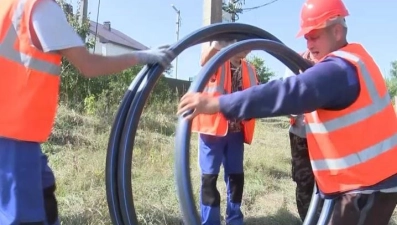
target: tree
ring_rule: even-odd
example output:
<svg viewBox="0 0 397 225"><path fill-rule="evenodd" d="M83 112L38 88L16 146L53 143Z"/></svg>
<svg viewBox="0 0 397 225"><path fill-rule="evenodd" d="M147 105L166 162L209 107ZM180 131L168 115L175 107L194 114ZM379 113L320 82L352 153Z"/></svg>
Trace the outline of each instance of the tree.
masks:
<svg viewBox="0 0 397 225"><path fill-rule="evenodd" d="M256 56L253 56L247 59L255 68L257 73L258 79L260 83L265 83L267 82L275 75L273 71L272 71L265 65L265 61L263 59Z"/></svg>
<svg viewBox="0 0 397 225"><path fill-rule="evenodd" d="M391 64L390 75L391 76L385 79L388 90L389 93L391 97L393 97L397 96L397 61L392 61Z"/></svg>
<svg viewBox="0 0 397 225"><path fill-rule="evenodd" d="M397 78L397 59L396 61L392 61L391 63L391 67L390 72L391 77L396 78Z"/></svg>
<svg viewBox="0 0 397 225"><path fill-rule="evenodd" d="M244 12L246 12L258 9L269 5L274 3L278 1L279 0L269 0L268 2L257 5L252 7L244 8L243 7L245 4L245 0L224 0L222 3L222 9L226 12L230 14L231 14L231 21L234 22L238 20L239 18L239 14L241 14Z"/></svg>
<svg viewBox="0 0 397 225"><path fill-rule="evenodd" d="M232 22L234 22L238 20L239 18L238 14L242 14L243 12L243 8L241 7L245 4L245 0L233 0L231 1L227 0L227 4L225 0L222 4L222 9L226 12L230 14L231 14L231 18Z"/></svg>

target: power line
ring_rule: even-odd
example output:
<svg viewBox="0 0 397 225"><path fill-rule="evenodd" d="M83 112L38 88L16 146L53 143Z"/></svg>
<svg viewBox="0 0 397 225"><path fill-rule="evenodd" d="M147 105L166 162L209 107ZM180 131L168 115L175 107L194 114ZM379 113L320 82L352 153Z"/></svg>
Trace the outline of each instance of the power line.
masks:
<svg viewBox="0 0 397 225"><path fill-rule="evenodd" d="M97 36L98 32L98 26L99 18L100 8L101 0L98 0L97 11L96 24L95 33L94 40L93 53L95 53L96 43Z"/></svg>
<svg viewBox="0 0 397 225"><path fill-rule="evenodd" d="M253 7L245 8L242 9L243 12L246 12L261 8L269 5L274 3L278 1L279 0L272 0L272 1L265 3L264 4Z"/></svg>
<svg viewBox="0 0 397 225"><path fill-rule="evenodd" d="M261 8L269 5L274 3L278 1L279 0L273 0L269 2L259 5L253 7L245 8L241 7L244 5L245 5L245 0L229 0L228 2L224 1L223 0L223 4L222 9L228 13L230 13L232 18L232 22L239 20L239 14L242 14L243 12L247 12Z"/></svg>

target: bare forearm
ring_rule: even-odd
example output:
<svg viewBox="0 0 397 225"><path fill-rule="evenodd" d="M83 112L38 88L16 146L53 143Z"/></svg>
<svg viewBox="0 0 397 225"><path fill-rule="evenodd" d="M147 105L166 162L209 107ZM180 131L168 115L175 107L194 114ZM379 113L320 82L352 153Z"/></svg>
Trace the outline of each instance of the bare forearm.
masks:
<svg viewBox="0 0 397 225"><path fill-rule="evenodd" d="M59 50L59 53L63 56L81 72L83 76L90 78L95 77L117 73L136 65L160 63L164 68L168 66L175 57L174 53L167 48L170 46L164 46L159 48L155 50L146 50L136 51L126 54L115 56L104 56L100 55L92 54L84 47L80 46L81 47L75 47Z"/></svg>
<svg viewBox="0 0 397 225"><path fill-rule="evenodd" d="M78 68L83 75L87 77L95 77L112 74L117 73L124 70L134 66L138 64L137 57L133 54L126 54L115 56L106 56L91 54L88 56L84 63L81 64Z"/></svg>
<svg viewBox="0 0 397 225"><path fill-rule="evenodd" d="M201 59L200 62L201 66L202 66L210 60L219 50L218 50L212 46L207 46L203 51L201 55Z"/></svg>

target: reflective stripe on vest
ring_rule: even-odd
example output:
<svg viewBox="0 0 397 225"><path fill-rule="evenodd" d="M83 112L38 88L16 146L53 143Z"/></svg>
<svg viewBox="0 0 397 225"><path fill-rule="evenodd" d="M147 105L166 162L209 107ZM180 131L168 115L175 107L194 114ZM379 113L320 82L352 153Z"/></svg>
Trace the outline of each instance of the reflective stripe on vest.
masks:
<svg viewBox="0 0 397 225"><path fill-rule="evenodd" d="M10 26L2 42L0 42L0 57L7 59L14 62L22 65L28 68L50 74L56 75L60 75L61 67L58 65L52 64L48 62L38 59L32 57L23 53L19 52L13 48L14 45L9 43L15 43L18 39L17 30L18 32L20 24L24 13L24 7L27 0L20 0L18 3L13 15L12 22L13 26Z"/></svg>
<svg viewBox="0 0 397 225"><path fill-rule="evenodd" d="M220 68L220 75L219 84L218 82L217 86L208 86L208 85L204 88L204 92L209 93L218 93L222 95L225 94L227 94L227 90L225 90L225 84L227 71L226 70L225 64L223 64ZM255 73L252 67L246 63L245 63L248 70L249 86L251 87L257 84L256 79ZM241 67L243 66L242 64Z"/></svg>
<svg viewBox="0 0 397 225"><path fill-rule="evenodd" d="M375 86L372 78L362 60L353 54L343 51L337 51L332 53L333 55L348 59L357 63L358 67L357 68L361 74L367 90L372 101L372 104L340 117L320 124L308 122L306 128L308 134L322 134L331 132L340 129L348 127L358 122L365 121L376 113L380 112L388 107L390 103L390 97L387 93L384 97L380 96ZM311 160L312 167L314 171L327 170L339 170L348 168L365 162L374 158L380 154L392 149L397 145L397 134L392 136L362 150L353 154L343 157L335 159Z"/></svg>
<svg viewBox="0 0 397 225"><path fill-rule="evenodd" d="M222 95L227 93L228 92L224 89L225 85L226 75L226 71L225 64L223 64L220 68L220 77L219 84L216 86L208 86L208 85L204 88L204 92L209 93L218 93Z"/></svg>

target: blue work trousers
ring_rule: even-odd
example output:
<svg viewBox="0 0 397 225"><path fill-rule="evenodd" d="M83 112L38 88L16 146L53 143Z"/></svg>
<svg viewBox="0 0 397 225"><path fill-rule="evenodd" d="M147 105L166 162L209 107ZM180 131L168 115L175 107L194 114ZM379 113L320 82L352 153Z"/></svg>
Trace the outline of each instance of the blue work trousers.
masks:
<svg viewBox="0 0 397 225"><path fill-rule="evenodd" d="M57 203L55 197L55 178L53 172L48 166L47 157L43 154L39 143L27 142L13 140L0 137L0 225L59 225Z"/></svg>
<svg viewBox="0 0 397 225"><path fill-rule="evenodd" d="M244 182L243 162L244 158L244 138L242 132L238 132L234 133L228 133L225 137L220 137L200 134L199 139L199 163L201 171L201 179L200 202L202 225L221 225L220 206L220 194L216 186L217 179L219 174L221 165L223 164L224 170L224 178L227 188L226 222L227 225L243 225L243 215L241 211L241 204Z"/></svg>

